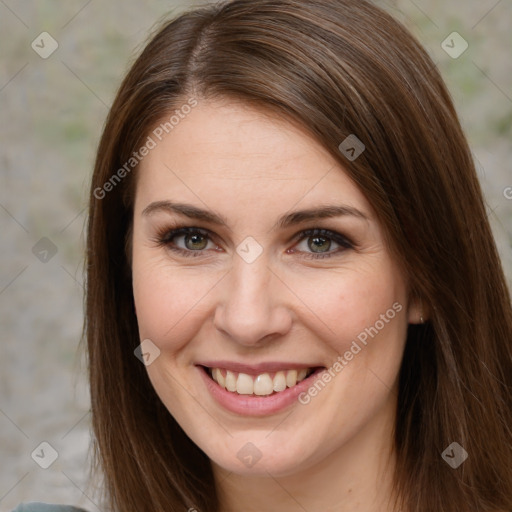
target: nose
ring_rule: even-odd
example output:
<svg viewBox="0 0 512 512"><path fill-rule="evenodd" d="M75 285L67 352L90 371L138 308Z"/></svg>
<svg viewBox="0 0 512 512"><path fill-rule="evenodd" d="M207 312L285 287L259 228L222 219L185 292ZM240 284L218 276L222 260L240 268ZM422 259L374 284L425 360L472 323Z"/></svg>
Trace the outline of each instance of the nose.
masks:
<svg viewBox="0 0 512 512"><path fill-rule="evenodd" d="M235 256L232 268L226 278L222 280L220 298L215 310L214 325L222 334L240 345L251 346L258 346L269 342L273 339L282 337L291 329L292 319L290 310L286 303L286 298L292 295L286 286L268 265L267 259L262 256L252 263L248 263L241 258Z"/></svg>

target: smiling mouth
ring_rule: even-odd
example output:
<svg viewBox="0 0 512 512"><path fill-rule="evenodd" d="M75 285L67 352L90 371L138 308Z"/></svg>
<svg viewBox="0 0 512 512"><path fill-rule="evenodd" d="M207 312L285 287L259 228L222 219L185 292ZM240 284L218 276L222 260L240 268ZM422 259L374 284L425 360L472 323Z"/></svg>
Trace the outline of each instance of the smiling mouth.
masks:
<svg viewBox="0 0 512 512"><path fill-rule="evenodd" d="M211 368L202 366L209 377L214 381L222 388L234 394L242 395L265 396L269 396L277 394L295 386L319 369L320 367L285 370L274 372L266 372L256 375L250 375L245 373L232 371L220 368Z"/></svg>

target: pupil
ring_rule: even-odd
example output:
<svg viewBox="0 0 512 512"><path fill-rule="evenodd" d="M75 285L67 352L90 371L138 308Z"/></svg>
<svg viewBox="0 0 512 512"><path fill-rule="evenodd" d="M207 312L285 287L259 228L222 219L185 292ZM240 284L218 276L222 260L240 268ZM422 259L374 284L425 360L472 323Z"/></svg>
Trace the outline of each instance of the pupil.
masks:
<svg viewBox="0 0 512 512"><path fill-rule="evenodd" d="M313 243L308 244L310 249L314 252L325 252L323 251L317 251L317 249L322 248L322 241L324 246L325 245L326 245L325 249L328 249L330 245L330 240L329 242L326 238L320 237L315 237L311 239ZM321 242L318 245L317 242Z"/></svg>
<svg viewBox="0 0 512 512"><path fill-rule="evenodd" d="M200 234L194 234L192 235L188 235L186 238L186 242L191 241L193 245L197 244L201 244L201 239L203 239L203 245L199 247L192 247L193 250L203 249L206 246L204 236Z"/></svg>

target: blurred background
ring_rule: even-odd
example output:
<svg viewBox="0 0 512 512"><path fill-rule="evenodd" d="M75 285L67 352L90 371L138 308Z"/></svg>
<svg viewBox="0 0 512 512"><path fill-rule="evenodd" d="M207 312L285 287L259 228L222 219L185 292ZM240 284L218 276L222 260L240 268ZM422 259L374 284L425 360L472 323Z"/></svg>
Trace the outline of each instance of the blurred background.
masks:
<svg viewBox="0 0 512 512"><path fill-rule="evenodd" d="M0 511L9 511L22 501L42 501L80 505L92 512L99 512L93 486L87 486L89 431L89 402L83 354L78 350L83 320L83 257L87 191L96 147L108 109L119 83L156 23L200 2L137 0L101 2L97 0L0 0L0 288ZM511 0L398 0L378 3L400 20L417 36L439 67L452 94L474 154L491 221L508 280L512 285L512 61L510 57L512 20Z"/></svg>

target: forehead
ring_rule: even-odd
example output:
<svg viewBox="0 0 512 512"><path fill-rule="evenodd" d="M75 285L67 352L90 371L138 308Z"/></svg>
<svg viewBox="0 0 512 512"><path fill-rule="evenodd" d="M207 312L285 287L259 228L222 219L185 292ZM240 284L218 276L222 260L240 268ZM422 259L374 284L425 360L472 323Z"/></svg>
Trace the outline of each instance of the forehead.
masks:
<svg viewBox="0 0 512 512"><path fill-rule="evenodd" d="M303 207L321 202L332 204L341 203L359 207L371 215L371 210L364 196L335 159L303 129L285 120L244 104L225 101L202 101L166 133L160 134L160 141L154 131L150 134L156 145L142 161L138 171L136 209L143 209L146 202L178 197L197 202L201 199L217 205L228 202L233 207L253 206L260 205L263 211L281 211L299 203Z"/></svg>

